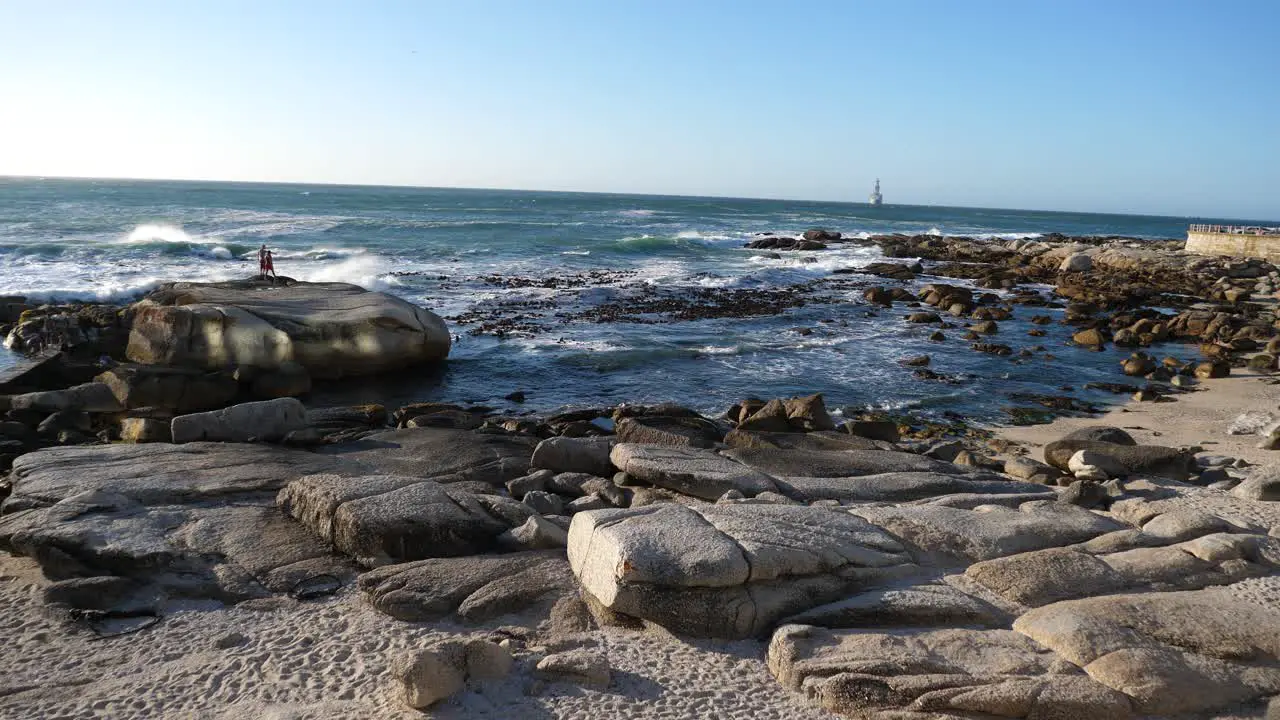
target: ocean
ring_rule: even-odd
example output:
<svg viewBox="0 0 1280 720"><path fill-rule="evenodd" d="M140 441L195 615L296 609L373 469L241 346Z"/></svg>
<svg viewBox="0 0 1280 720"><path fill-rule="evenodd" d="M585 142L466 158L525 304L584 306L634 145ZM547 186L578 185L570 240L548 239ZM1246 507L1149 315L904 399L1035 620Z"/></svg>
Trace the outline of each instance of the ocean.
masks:
<svg viewBox="0 0 1280 720"><path fill-rule="evenodd" d="M759 232L794 235L816 226L859 237L882 233L927 233L1009 239L1049 233L1179 238L1190 222L1227 223L1231 220L825 202L518 191L193 182L0 178L0 294L51 300L127 301L166 281L222 281L254 275L257 246L265 242L274 250L279 274L303 280L349 282L407 298L445 317L456 339L447 368L319 388L317 402L400 402L427 400L482 403L508 411L675 401L713 414L750 395L764 398L823 392L831 408L958 412L979 421L1000 422L1015 393L1059 394L1068 383L1082 400L1107 401L1111 396L1078 391L1085 381L1119 381L1120 350L1091 353L1066 344L1067 328L1056 328L1045 338L1026 337L1030 307L1002 325L998 340L1018 348L1041 345L1057 359L995 357L972 351L955 328L943 344L925 341L930 329L903 323L901 306L877 312L862 301L862 287L885 283L875 278L831 273L880 259L874 246L840 245L821 252L770 254L742 247ZM779 314L687 319L672 308L767 293ZM952 381L923 381L895 361L922 352L933 356L932 368ZM498 314L517 329L499 334L483 326ZM502 399L516 390L526 393L523 405ZM0 350L0 368L15 356Z"/></svg>

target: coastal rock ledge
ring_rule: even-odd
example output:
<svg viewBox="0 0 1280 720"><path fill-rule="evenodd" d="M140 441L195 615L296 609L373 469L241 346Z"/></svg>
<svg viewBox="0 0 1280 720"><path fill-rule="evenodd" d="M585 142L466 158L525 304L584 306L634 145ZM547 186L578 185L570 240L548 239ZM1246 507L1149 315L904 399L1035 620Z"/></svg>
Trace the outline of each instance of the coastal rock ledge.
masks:
<svg viewBox="0 0 1280 720"><path fill-rule="evenodd" d="M164 285L133 306L127 356L133 362L214 370L243 365L271 371L291 362L304 366L314 378L332 379L373 374L446 359L450 348L450 334L440 316L396 297L344 283L314 283L287 281L280 285L248 280L214 283L173 283Z"/></svg>

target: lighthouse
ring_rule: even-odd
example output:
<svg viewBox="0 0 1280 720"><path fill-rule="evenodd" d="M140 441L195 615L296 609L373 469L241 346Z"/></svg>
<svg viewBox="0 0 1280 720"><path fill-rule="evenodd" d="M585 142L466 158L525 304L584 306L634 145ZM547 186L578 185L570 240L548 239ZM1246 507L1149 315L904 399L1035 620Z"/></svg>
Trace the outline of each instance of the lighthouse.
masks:
<svg viewBox="0 0 1280 720"><path fill-rule="evenodd" d="M881 193L879 179L877 178L872 192L869 197L869 204L873 206L879 206L883 204L883 197Z"/></svg>

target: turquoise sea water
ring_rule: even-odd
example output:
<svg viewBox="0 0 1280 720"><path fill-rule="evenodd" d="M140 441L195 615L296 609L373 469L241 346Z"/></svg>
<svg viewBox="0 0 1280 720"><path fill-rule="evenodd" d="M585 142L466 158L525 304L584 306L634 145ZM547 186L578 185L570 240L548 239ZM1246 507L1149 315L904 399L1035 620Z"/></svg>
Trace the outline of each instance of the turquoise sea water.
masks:
<svg viewBox="0 0 1280 720"><path fill-rule="evenodd" d="M275 249L279 273L304 280L345 281L401 295L448 318L457 339L448 367L438 374L409 373L371 385L324 388L323 400L441 400L481 402L515 408L500 398L518 389L528 393L523 409L676 400L711 412L749 395L773 396L823 390L831 405L956 411L998 420L1011 392L1054 392L1065 383L1118 379L1118 352L1088 353L1064 345L1065 327L1046 338L1027 338L1023 321L1004 323L998 340L1019 348L1041 343L1059 359L1017 361L974 353L954 329L947 344L927 343L928 330L903 324L900 309L871 314L852 284L822 290L827 301L791 308L779 315L651 323L663 314L600 319L591 310L641 298L686 302L733 290L794 291L795 286L832 278L832 271L877 260L877 249L856 244L776 259L742 247L756 233L797 234L810 227L825 227L855 236L889 232L973 235L999 240L1051 232L1182 238L1189 222L1232 222L1222 218L1183 218L818 202L503 191L222 183L0 178L0 293L51 299L127 300L164 281L233 279L253 274L257 247L264 242ZM893 360L921 351L933 354L935 371L964 377L957 385L920 381ZM471 335L480 320L499 310L523 315L530 333Z"/></svg>

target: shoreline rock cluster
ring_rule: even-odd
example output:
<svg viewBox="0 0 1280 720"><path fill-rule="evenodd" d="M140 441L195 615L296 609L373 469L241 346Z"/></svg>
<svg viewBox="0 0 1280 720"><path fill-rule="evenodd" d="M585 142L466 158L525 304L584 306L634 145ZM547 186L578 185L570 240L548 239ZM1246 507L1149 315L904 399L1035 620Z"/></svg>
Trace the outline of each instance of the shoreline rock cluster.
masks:
<svg viewBox="0 0 1280 720"><path fill-rule="evenodd" d="M113 320L126 359L68 387L31 388L4 396L3 448L12 467L0 489L0 550L35 560L47 580L40 599L77 629L89 619L159 618L189 602L231 605L288 596L316 600L351 586L376 610L400 622L515 627L508 641L441 642L397 657L387 684L408 708L430 708L474 681L513 673L513 655L529 658L534 681L607 689L615 675L588 639L596 627L659 628L685 636L759 641L775 680L804 700L845 716L887 718L1261 716L1280 684L1280 466L1252 466L1196 448L1140 444L1123 428L1095 426L1056 439L1035 459L1015 454L1000 461L986 439L901 418L832 414L821 395L742 399L714 418L676 404L574 410L550 416L504 416L484 406L436 403L310 408L298 400L313 379L440 360L449 344L439 317L348 286L286 285L173 285ZM1000 325L1024 306L1064 305L1064 323L1114 344L1198 340L1204 361L1167 363L1141 351L1122 362L1156 399L1188 392L1175 378L1215 377L1244 366L1268 372L1277 319L1273 304L1253 298L1280 273L1263 264L1186 259L1165 249L1128 248L1123 240L988 243L907 238L878 241L918 263L862 268L898 284L928 273L975 282L867 288L867 303L917 305L903 320L931 326L963 321L975 351L1001 354ZM1273 438L1271 423L1251 417L1238 426ZM1055 282L1052 298L1022 286ZM366 367L358 360L376 349L388 356ZM906 364L927 371L928 358L913 357Z"/></svg>

